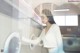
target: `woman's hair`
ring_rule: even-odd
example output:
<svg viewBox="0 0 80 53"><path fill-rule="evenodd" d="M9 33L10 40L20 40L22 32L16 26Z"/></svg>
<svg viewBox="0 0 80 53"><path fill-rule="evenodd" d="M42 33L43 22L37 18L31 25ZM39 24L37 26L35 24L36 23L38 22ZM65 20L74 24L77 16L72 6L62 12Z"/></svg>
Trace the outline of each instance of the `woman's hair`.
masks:
<svg viewBox="0 0 80 53"><path fill-rule="evenodd" d="M53 18L53 16L50 10L44 9L42 10L42 14L46 15L47 19L48 17L48 22L51 24L55 24L55 22Z"/></svg>

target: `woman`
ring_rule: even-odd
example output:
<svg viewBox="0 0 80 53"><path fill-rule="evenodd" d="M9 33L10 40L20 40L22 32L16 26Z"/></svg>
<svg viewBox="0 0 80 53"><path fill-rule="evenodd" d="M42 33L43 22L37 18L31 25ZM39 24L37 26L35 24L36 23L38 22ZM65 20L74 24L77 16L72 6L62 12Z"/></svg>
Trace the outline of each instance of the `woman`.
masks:
<svg viewBox="0 0 80 53"><path fill-rule="evenodd" d="M42 12L41 19L42 19L42 23L45 24L46 24L46 26L43 30L39 38L38 38L34 40L27 40L27 42L29 42L33 44L38 44L42 39L43 43L43 46L48 49L49 53L64 53L63 49L63 45L62 38L59 26L56 24L53 18L53 16L51 12L52 11L50 11L46 9L45 8Z"/></svg>
<svg viewBox="0 0 80 53"><path fill-rule="evenodd" d="M42 23L45 24L46 24L46 26L44 30L45 31L45 35L43 39L43 43L44 47L46 47L48 49L49 53L64 53L63 49L63 45L62 38L59 26L57 25L56 24L53 18L53 16L51 12L52 11L50 11L46 9L45 8L42 12L42 17L41 15Z"/></svg>

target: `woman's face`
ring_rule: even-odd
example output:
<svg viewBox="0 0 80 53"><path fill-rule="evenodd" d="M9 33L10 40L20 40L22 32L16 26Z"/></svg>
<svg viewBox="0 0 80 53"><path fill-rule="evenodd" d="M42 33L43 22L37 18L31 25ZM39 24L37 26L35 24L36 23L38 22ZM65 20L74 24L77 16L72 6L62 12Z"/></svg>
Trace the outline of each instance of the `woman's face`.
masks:
<svg viewBox="0 0 80 53"><path fill-rule="evenodd" d="M46 15L42 14L41 17L42 23L45 24L48 22L48 19Z"/></svg>

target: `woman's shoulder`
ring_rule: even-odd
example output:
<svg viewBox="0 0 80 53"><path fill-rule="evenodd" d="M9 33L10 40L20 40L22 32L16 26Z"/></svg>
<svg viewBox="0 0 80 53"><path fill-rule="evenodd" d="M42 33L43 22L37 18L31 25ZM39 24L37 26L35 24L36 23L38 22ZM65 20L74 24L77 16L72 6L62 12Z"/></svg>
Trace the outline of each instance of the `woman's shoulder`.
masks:
<svg viewBox="0 0 80 53"><path fill-rule="evenodd" d="M52 28L58 28L60 27L56 24L51 25L54 27Z"/></svg>

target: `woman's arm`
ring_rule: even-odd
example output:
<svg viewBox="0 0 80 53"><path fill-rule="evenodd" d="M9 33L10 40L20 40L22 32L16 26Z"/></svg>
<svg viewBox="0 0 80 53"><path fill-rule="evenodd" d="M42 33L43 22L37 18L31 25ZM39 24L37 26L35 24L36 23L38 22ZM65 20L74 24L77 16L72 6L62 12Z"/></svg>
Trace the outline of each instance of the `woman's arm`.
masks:
<svg viewBox="0 0 80 53"><path fill-rule="evenodd" d="M39 37L37 37L35 38L35 35L32 35L32 37L29 39L29 38L26 39L26 38L22 38L24 42L29 43L29 44L34 44L34 45L42 45L40 43L44 36L44 32L42 31L42 32ZM34 38L35 38L35 39Z"/></svg>
<svg viewBox="0 0 80 53"><path fill-rule="evenodd" d="M28 38L22 38L24 42L26 42L28 44L32 44L36 45L40 43L41 39L39 38L37 38L33 40Z"/></svg>

